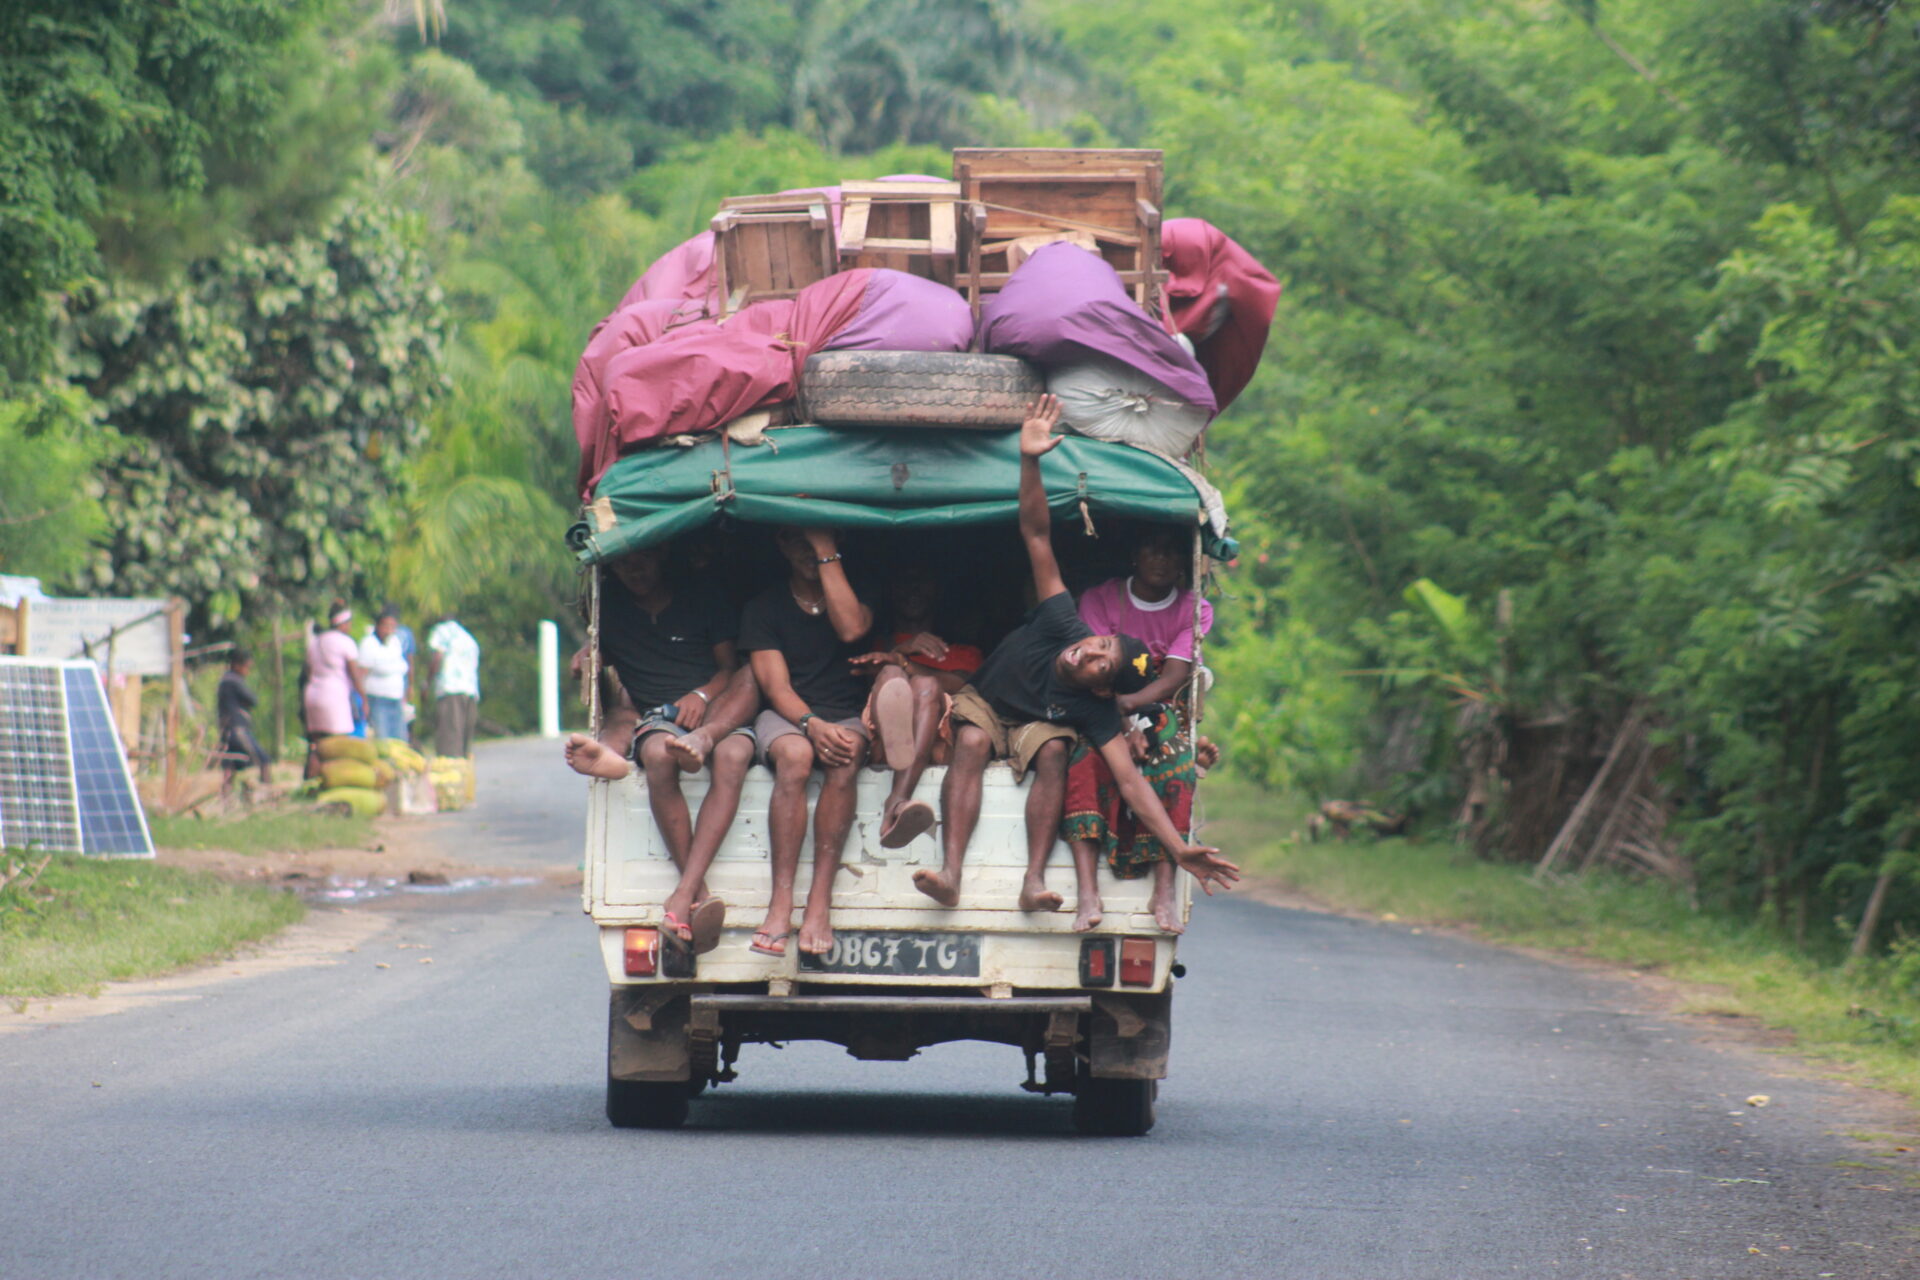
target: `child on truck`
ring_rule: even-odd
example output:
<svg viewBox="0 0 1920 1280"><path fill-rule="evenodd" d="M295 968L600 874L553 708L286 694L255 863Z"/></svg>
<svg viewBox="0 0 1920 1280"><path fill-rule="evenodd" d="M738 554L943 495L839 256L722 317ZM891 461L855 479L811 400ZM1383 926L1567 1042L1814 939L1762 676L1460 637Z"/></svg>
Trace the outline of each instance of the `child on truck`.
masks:
<svg viewBox="0 0 1920 1280"><path fill-rule="evenodd" d="M1212 608L1185 584L1190 535L1171 525L1149 526L1134 545L1132 574L1088 588L1079 602L1079 616L1094 632L1123 632L1140 638L1150 651L1150 684L1115 697L1116 710L1144 727L1130 733L1137 765L1178 829L1189 825L1197 769L1185 692L1199 655L1199 640L1212 626ZM1065 816L1061 833L1071 848L1078 886L1074 930L1087 931L1101 924L1103 904L1098 889L1097 866L1103 856L1114 875L1129 880L1151 871L1155 883L1150 908L1158 928L1174 935L1184 931L1173 889L1175 870L1156 838L1141 826L1121 798L1103 758L1083 743L1076 748L1068 767Z"/></svg>
<svg viewBox="0 0 1920 1280"><path fill-rule="evenodd" d="M630 774L629 752L646 773L651 811L682 879L662 907L667 936L701 953L717 945L726 905L705 892L704 877L735 816L746 772L753 760L755 741L748 723L760 705L753 673L737 660L735 615L728 601L712 590L673 587L666 578L664 550L658 546L637 549L613 562L601 603L601 649L625 690L634 710L608 718L600 741L575 733L565 743L566 762L578 773L615 780ZM710 765L713 779L695 823L680 788L679 776Z"/></svg>
<svg viewBox="0 0 1920 1280"><path fill-rule="evenodd" d="M1136 691L1149 683L1150 655L1142 642L1123 635L1095 635L1080 619L1060 573L1051 545L1050 518L1038 460L1060 442L1051 432L1061 416L1059 400L1044 394L1029 412L1020 436L1019 522L1038 602L1024 623L1002 640L954 702L955 736L952 761L942 789L943 867L915 871L914 882L923 893L949 907L958 905L965 852L979 818L984 770L990 758L1007 758L1018 773L1035 770L1025 806L1030 860L1018 902L1024 911L1052 911L1064 905L1061 896L1045 887L1045 868L1063 813L1066 769L1071 741L1082 733L1110 770L1120 796L1176 863L1198 878L1207 892L1236 883L1240 870L1215 848L1188 843L1136 767L1113 700L1116 692Z"/></svg>

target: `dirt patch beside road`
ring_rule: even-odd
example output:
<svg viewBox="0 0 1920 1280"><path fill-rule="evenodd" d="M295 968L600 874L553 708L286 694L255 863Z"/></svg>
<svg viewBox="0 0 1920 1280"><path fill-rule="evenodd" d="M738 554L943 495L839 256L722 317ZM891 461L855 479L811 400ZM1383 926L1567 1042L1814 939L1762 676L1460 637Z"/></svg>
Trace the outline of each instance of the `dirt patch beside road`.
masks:
<svg viewBox="0 0 1920 1280"><path fill-rule="evenodd" d="M349 882L388 877L405 882L411 877L432 883L435 876L450 880L483 875L502 877L538 874L544 881L561 886L579 884L579 871L572 869L531 872L526 868L499 868L467 861L445 852L443 843L413 828L418 819L382 819L375 825L379 837L368 848L336 848L244 854L221 850L161 848L155 858L160 864L207 872L233 881L301 890L330 881Z"/></svg>

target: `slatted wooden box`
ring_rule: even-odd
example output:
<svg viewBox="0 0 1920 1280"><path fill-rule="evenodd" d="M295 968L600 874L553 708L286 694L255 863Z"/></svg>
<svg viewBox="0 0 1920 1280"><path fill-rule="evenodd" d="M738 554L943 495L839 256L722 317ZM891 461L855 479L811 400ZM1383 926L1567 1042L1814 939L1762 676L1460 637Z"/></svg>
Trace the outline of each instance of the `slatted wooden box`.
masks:
<svg viewBox="0 0 1920 1280"><path fill-rule="evenodd" d="M814 192L725 198L710 225L715 233L715 274L723 314L729 314L754 301L790 297L839 270L835 248L835 232L825 194Z"/></svg>
<svg viewBox="0 0 1920 1280"><path fill-rule="evenodd" d="M955 284L958 248L956 206L961 186L950 181L843 182L838 254L842 268L886 268L908 272L950 286Z"/></svg>
<svg viewBox="0 0 1920 1280"><path fill-rule="evenodd" d="M961 188L960 252L964 263L961 283L977 310L981 296L997 292L1011 274L1010 245L1023 237L1062 232L1088 233L1143 309L1156 315L1163 278L1159 245L1163 183L1163 153L1156 149L1009 149L965 148L954 150L954 178Z"/></svg>

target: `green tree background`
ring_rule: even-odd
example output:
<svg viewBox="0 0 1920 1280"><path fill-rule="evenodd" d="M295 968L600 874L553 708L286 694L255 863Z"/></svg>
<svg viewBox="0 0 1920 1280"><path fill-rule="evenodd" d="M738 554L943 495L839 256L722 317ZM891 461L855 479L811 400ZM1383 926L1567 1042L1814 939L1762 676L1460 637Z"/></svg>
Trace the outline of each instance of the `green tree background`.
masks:
<svg viewBox="0 0 1920 1280"><path fill-rule="evenodd" d="M0 17L0 567L75 589L181 592L203 631L241 631L307 615L331 593L463 615L488 647L487 718L512 729L531 716L531 620L570 617L567 384L583 338L651 257L701 227L719 195L938 166L952 144L1161 146L1168 155L1168 213L1208 217L1255 252L1287 285L1263 371L1209 441L1246 550L1221 582L1214 719L1235 767L1275 787L1396 806L1492 858L1537 859L1625 730L1645 738L1664 869L1708 907L1775 922L1817 953L1844 947L1876 887L1895 935L1920 915L1912 838L1920 780L1915 623L1920 621L1920 352L1920 12L1910 0L1191 0L971 0L958 4L783 0L651 4L448 0L443 28L375 0L185 0L169 6L22 0Z"/></svg>

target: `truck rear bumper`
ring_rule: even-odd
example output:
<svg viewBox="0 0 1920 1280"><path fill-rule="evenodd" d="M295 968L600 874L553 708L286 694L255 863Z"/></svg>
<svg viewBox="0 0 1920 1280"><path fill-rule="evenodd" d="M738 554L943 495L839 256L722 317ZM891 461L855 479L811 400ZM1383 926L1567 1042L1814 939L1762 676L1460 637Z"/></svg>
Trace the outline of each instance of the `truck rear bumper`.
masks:
<svg viewBox="0 0 1920 1280"><path fill-rule="evenodd" d="M728 1080L728 1067L741 1044L813 1040L841 1044L854 1058L902 1062L929 1046L962 1039L1010 1044L1048 1059L1051 1076L1068 1071L1076 1059L1096 1078L1164 1079L1170 1042L1171 992L1048 994L996 998L978 995L859 993L787 996L690 990L682 986L613 986L609 1024L609 1075L620 1081Z"/></svg>

